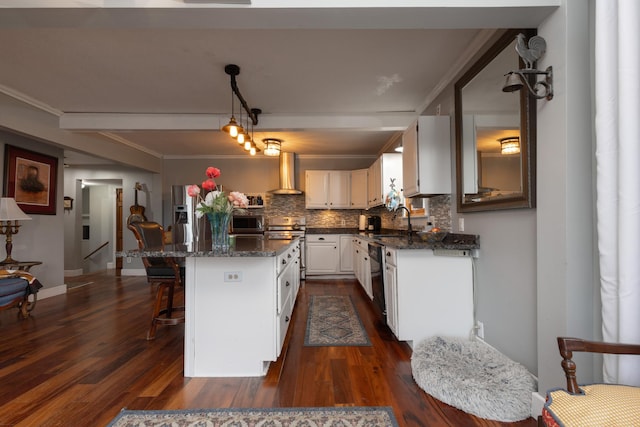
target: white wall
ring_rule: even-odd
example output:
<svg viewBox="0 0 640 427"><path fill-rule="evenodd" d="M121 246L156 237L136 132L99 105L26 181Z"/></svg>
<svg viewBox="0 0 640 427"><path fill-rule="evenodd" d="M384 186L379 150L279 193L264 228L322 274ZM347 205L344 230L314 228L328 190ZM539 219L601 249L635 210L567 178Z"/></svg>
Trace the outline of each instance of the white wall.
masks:
<svg viewBox="0 0 640 427"><path fill-rule="evenodd" d="M556 340L556 336L575 336L583 338L596 338L601 324L597 294L597 259L595 253L595 210L593 154L592 79L593 45L589 37L594 31L590 11L593 1L564 0L561 8L539 27L539 32L547 41L547 54L538 67L554 66L555 98L551 101L538 103L538 151L537 284L538 292L537 341L539 390L543 391L564 384ZM581 361L584 355L578 354L576 360L580 367L580 382L589 382L599 375Z"/></svg>

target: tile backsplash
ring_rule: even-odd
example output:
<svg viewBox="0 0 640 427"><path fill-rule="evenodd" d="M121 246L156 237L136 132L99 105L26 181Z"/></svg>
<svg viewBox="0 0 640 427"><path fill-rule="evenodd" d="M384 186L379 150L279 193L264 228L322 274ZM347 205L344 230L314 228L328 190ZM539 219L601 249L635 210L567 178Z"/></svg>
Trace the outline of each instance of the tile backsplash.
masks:
<svg viewBox="0 0 640 427"><path fill-rule="evenodd" d="M318 209L305 209L305 195L274 195L266 193L263 212L266 217L275 216L305 216L307 221L307 228L357 228L359 216L362 212L365 216L376 215L381 216L383 228L396 229L407 229L407 221L399 215L394 221L394 213L389 211L384 207L378 207L367 210L347 209L322 210ZM434 225L444 230L451 230L451 195L442 195L429 198L429 213L434 219ZM424 229L427 225L427 218L412 218L412 226L416 229Z"/></svg>

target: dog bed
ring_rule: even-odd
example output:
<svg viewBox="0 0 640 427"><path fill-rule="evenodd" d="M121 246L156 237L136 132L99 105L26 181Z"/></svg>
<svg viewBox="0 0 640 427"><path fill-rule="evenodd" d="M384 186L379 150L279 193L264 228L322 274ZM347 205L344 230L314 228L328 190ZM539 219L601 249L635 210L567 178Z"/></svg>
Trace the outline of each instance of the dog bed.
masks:
<svg viewBox="0 0 640 427"><path fill-rule="evenodd" d="M427 393L447 404L478 417L505 422L513 422L522 420L531 416L531 395L536 389L536 382L533 376L520 364L513 361L485 343L460 338L442 337L433 337L419 343L414 349L411 361L412 373L417 384Z"/></svg>

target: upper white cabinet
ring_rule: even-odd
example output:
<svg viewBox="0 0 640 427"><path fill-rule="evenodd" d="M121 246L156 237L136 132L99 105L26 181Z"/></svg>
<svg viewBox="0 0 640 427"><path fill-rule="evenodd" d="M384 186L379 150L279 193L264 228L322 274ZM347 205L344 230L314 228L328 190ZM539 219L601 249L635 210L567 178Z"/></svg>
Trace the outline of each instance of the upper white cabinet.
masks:
<svg viewBox="0 0 640 427"><path fill-rule="evenodd" d="M405 197L410 197L422 194L451 194L450 120L449 116L420 116L416 122L407 129L403 135L403 151L402 155L403 171L403 192Z"/></svg>
<svg viewBox="0 0 640 427"><path fill-rule="evenodd" d="M353 209L366 209L368 206L368 169L351 170L351 196L350 207Z"/></svg>
<svg viewBox="0 0 640 427"><path fill-rule="evenodd" d="M399 153L384 153L371 165L368 171L369 175L368 184L369 184L368 193L368 206L371 207L379 206L384 204L386 195L390 192L391 179L394 179L395 188L400 192L403 187L403 156Z"/></svg>
<svg viewBox="0 0 640 427"><path fill-rule="evenodd" d="M350 207L350 197L351 187L350 183L351 177L351 171L313 170L307 170L305 174L306 183L305 194L305 205L307 209L327 209L334 208L345 209Z"/></svg>

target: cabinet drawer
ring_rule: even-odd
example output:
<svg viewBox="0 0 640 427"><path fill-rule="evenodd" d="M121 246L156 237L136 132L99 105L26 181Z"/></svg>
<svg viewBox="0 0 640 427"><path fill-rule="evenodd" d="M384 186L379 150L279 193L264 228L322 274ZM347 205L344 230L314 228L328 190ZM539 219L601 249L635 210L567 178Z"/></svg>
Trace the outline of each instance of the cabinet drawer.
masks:
<svg viewBox="0 0 640 427"><path fill-rule="evenodd" d="M277 348L277 357L279 357L281 352L282 348L286 335L291 319L293 308L293 297L286 300L281 313L278 315L277 320L278 323L276 332L278 345Z"/></svg>
<svg viewBox="0 0 640 427"><path fill-rule="evenodd" d="M396 250L388 248L385 247L384 251L385 255L385 261L387 265L390 265L397 266L396 259Z"/></svg>
<svg viewBox="0 0 640 427"><path fill-rule="evenodd" d="M294 246L289 248L279 255L277 256L276 263L276 274L280 275L279 274L288 266L295 263L296 258L298 258L298 247Z"/></svg>
<svg viewBox="0 0 640 427"><path fill-rule="evenodd" d="M286 301L290 296L293 292L294 288L294 278L292 272L295 265L293 265L283 272L278 278L278 282L277 289L278 297L277 313L280 314L281 313Z"/></svg>
<svg viewBox="0 0 640 427"><path fill-rule="evenodd" d="M333 243L337 244L338 242L338 235L320 234L315 234L309 235L308 233L305 237L307 242L307 244L312 243Z"/></svg>

